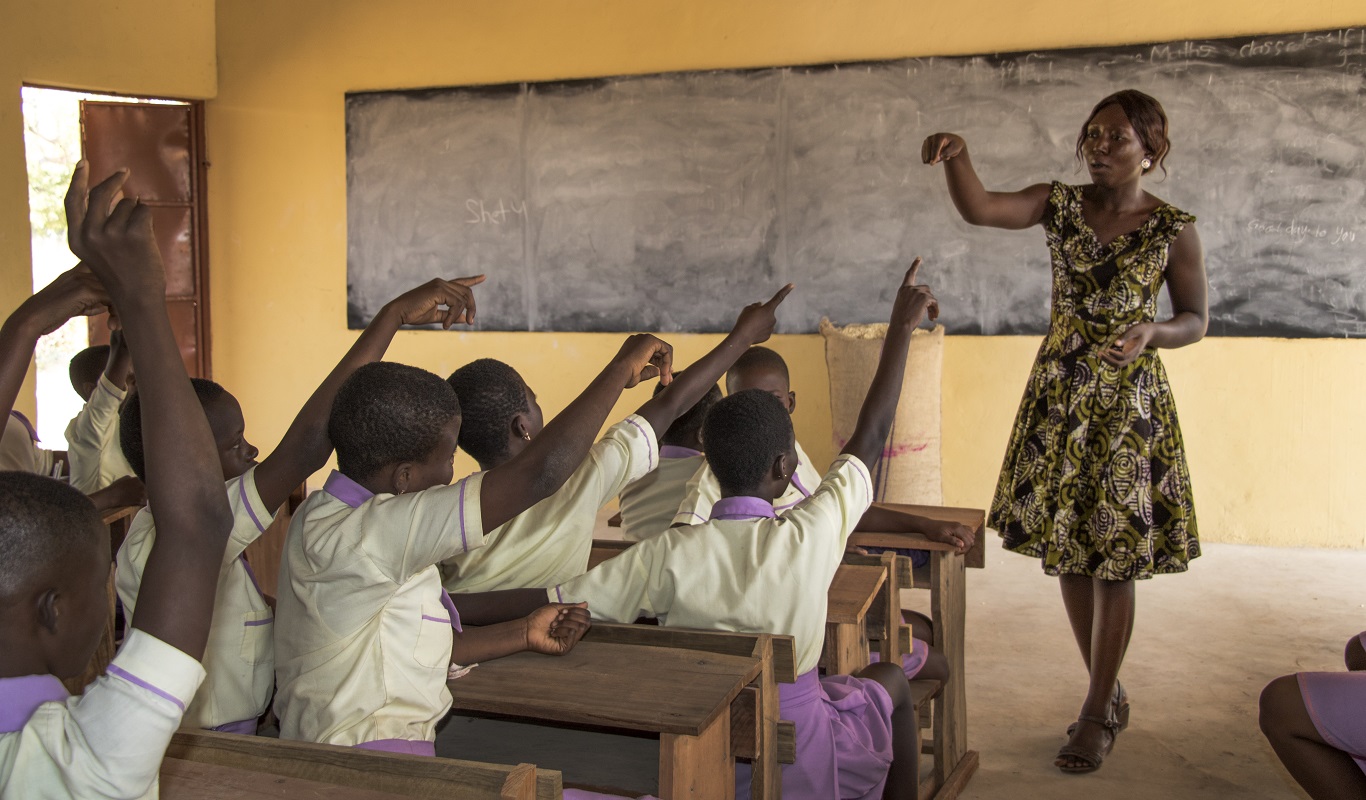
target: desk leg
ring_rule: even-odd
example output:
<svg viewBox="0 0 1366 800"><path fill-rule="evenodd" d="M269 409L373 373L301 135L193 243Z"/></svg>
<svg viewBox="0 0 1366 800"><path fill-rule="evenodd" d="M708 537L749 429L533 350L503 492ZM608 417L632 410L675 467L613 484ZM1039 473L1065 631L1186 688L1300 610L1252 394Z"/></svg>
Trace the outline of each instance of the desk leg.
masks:
<svg viewBox="0 0 1366 800"><path fill-rule="evenodd" d="M947 659L950 667L950 678L935 702L934 724L935 760L935 783L941 787L953 772L967 751L966 733L965 638L966 599L965 594L965 562L963 556L937 551L932 554L931 568L932 612L936 643Z"/></svg>
<svg viewBox="0 0 1366 800"><path fill-rule="evenodd" d="M697 736L662 734L660 741L659 772L659 787L661 800L735 800L735 764L731 748L730 725L731 717L728 711L717 715L717 719Z"/></svg>
<svg viewBox="0 0 1366 800"><path fill-rule="evenodd" d="M761 660L763 668L758 679L759 695L756 702L757 732L756 754L752 761L751 800L781 800L781 769L778 763L778 745L777 726L779 719L778 690L774 673L772 637L764 633L756 643L753 655Z"/></svg>
<svg viewBox="0 0 1366 800"><path fill-rule="evenodd" d="M826 674L831 675L850 675L868 665L869 658L869 647L865 626L861 624L845 623L826 623Z"/></svg>

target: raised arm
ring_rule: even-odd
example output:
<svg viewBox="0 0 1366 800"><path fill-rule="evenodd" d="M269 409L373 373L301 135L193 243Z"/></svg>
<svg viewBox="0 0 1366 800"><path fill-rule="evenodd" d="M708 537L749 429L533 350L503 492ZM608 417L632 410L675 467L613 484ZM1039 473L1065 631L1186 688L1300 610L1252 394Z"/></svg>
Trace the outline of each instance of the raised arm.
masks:
<svg viewBox="0 0 1366 800"><path fill-rule="evenodd" d="M197 659L203 658L224 549L232 524L217 451L207 420L188 379L166 312L164 271L153 234L150 208L126 197L109 209L127 174L122 170L87 193L87 168L83 161L77 168L65 203L73 252L84 259L105 286L119 316L134 360L141 399L147 468L147 495L157 514L158 535L146 567L132 625Z"/></svg>
<svg viewBox="0 0 1366 800"><path fill-rule="evenodd" d="M1194 225L1188 225L1178 234L1170 247L1165 279L1174 314L1170 319L1159 322L1141 322L1124 331L1101 355L1102 359L1114 366L1121 367L1133 362L1148 347L1169 349L1182 347L1200 341L1208 329L1208 287L1202 245Z"/></svg>
<svg viewBox="0 0 1366 800"><path fill-rule="evenodd" d="M103 285L87 266L79 264L60 275L50 284L27 299L6 320L0 328L0 422L7 418L17 399L36 345L41 337L56 330L70 318L102 313L108 309L109 300Z"/></svg>
<svg viewBox="0 0 1366 800"><path fill-rule="evenodd" d="M399 296L383 307L336 366L305 403L275 450L258 465L255 475L256 489L267 508L277 509L297 486L326 464L333 446L327 434L328 420L334 399L341 385L359 367L382 359L400 326L440 323L448 330L453 324L474 322L475 308L472 287L485 281L483 275L448 280L434 279Z"/></svg>
<svg viewBox="0 0 1366 800"><path fill-rule="evenodd" d="M603 423L623 390L657 375L665 384L672 383L672 347L652 335L636 334L628 339L617 355L577 398L559 414L512 459L488 471L482 480L480 502L484 531L490 531L520 514L528 508L558 490L585 458Z"/></svg>
<svg viewBox="0 0 1366 800"><path fill-rule="evenodd" d="M901 393L907 355L913 331L928 312L931 321L938 317L938 304L928 286L914 284L921 262L918 257L910 267L896 296L887 334L875 374L862 406L853 432L842 452L857 457L870 470L880 458L889 434Z"/></svg>
<svg viewBox="0 0 1366 800"><path fill-rule="evenodd" d="M110 334L110 350L103 375L112 384L122 390L127 390L129 377L132 373L132 360L121 330L112 330Z"/></svg>
<svg viewBox="0 0 1366 800"><path fill-rule="evenodd" d="M705 394L750 346L767 341L776 326L776 309L793 288L793 284L787 284L767 302L751 304L743 309L733 329L719 344L680 375L669 385L639 408L636 413L648 421L658 436L668 429L676 419L700 400Z"/></svg>
<svg viewBox="0 0 1366 800"><path fill-rule="evenodd" d="M960 136L950 133L937 133L927 137L922 146L922 161L929 166L943 162L950 196L961 217L970 224L1007 229L1024 229L1038 224L1042 221L1050 189L1047 184L1035 184L1016 192L991 192L986 190L972 165L965 141Z"/></svg>

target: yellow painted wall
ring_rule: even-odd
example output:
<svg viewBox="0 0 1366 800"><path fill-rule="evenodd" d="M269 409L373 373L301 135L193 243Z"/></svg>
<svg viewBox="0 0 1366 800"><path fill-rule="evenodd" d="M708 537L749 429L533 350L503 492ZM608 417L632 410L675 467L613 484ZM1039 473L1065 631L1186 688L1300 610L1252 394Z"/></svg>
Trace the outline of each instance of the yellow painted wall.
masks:
<svg viewBox="0 0 1366 800"><path fill-rule="evenodd" d="M98 0L3 0L0 4L0 311L7 313L32 293L29 215L20 89L23 83L99 92L194 99L211 97L216 89L214 6L212 0L121 0L115 3ZM32 378L19 398L20 409L33 412Z"/></svg>
<svg viewBox="0 0 1366 800"><path fill-rule="evenodd" d="M274 444L305 397L355 335L345 330L345 209L344 92L714 68L742 67L1146 41L1363 25L1366 11L1358 0L1288 3L1236 0L1161 0L1100 8L1077 0L979 0L949 4L907 3L902 0L650 0L455 2L451 0L218 0L219 95L208 107L215 373L246 406L250 433L262 446ZM1366 493L1355 489L1357 454L1366 451L1366 426L1355 405L1366 389L1366 342L1213 339L1167 356L1191 458L1202 531L1208 540L1366 547ZM1037 339L951 337L947 343L944 380L944 487L949 504L986 505ZM615 350L622 336L580 334L442 334L401 333L390 356L445 374L460 363L486 355L507 360L527 375L548 411L559 410ZM828 389L819 337L780 337L774 345L790 359L801 400L796 420L799 438L818 461L830 458ZM680 362L697 357L715 337L675 336ZM642 388L622 402L622 413L645 396Z"/></svg>

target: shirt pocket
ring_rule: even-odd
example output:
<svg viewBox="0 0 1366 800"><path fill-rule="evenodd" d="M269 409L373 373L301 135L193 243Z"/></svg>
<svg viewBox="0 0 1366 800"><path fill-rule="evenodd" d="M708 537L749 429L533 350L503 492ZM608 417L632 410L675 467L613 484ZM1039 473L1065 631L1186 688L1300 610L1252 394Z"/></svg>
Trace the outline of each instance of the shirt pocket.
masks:
<svg viewBox="0 0 1366 800"><path fill-rule="evenodd" d="M422 604L420 624L414 649L414 660L422 666L432 668L444 668L449 665L453 643L453 633L449 612L442 604Z"/></svg>
<svg viewBox="0 0 1366 800"><path fill-rule="evenodd" d="M262 611L251 611L243 614L243 629L241 649L241 656L246 663L254 665L273 663L273 612L267 609Z"/></svg>

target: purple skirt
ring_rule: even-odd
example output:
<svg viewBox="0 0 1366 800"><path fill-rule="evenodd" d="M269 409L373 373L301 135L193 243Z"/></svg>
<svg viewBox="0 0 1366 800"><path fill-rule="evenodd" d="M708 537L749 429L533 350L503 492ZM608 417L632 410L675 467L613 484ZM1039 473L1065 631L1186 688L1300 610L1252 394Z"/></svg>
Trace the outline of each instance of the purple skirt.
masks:
<svg viewBox="0 0 1366 800"><path fill-rule="evenodd" d="M820 678L814 669L798 677L795 684L779 684L781 718L796 723L796 763L782 766L782 794L785 800L874 800L881 797L892 756L891 698L881 685L871 680L842 675ZM750 767L737 763L737 800L750 797Z"/></svg>
<svg viewBox="0 0 1366 800"><path fill-rule="evenodd" d="M908 680L914 680L918 674L927 663L930 645L922 640L912 638L912 652L901 655L903 670ZM880 652L870 652L870 663L878 663L880 659Z"/></svg>
<svg viewBox="0 0 1366 800"><path fill-rule="evenodd" d="M1318 732L1329 745L1350 755L1366 774L1366 672L1320 673L1297 673L1297 678L1305 706ZM1358 637L1366 647L1366 632Z"/></svg>

